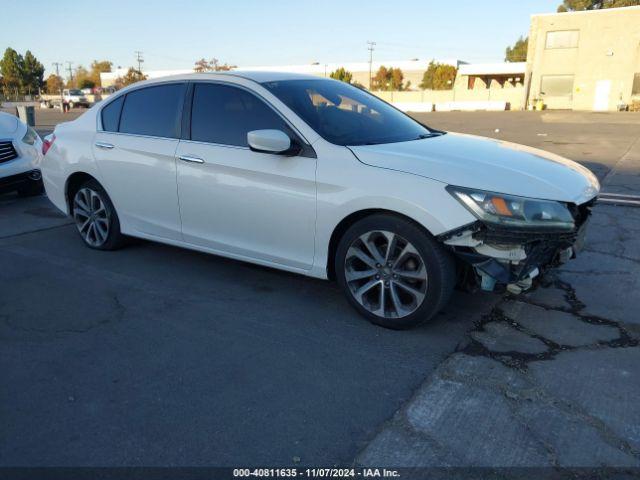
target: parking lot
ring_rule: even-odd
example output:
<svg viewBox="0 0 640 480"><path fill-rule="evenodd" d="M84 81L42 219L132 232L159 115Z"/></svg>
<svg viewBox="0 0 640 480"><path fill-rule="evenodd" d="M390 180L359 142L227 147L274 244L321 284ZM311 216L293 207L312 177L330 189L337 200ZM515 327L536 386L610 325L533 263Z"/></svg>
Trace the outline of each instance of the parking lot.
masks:
<svg viewBox="0 0 640 480"><path fill-rule="evenodd" d="M0 464L42 466L354 465L443 466L640 466L639 349L640 209L608 205L596 207L585 252L534 292L517 297L457 292L447 308L432 323L407 332L388 331L367 323L347 305L336 285L208 255L137 240L118 252L104 252L85 249L71 222L56 211L45 197L25 199L3 194L0 198L0 358L2 366ZM550 150L590 167L610 191L640 193L640 115L566 112L424 113L416 117L434 128L484 135ZM78 114L49 110L37 112L37 130L48 134L55 124Z"/></svg>

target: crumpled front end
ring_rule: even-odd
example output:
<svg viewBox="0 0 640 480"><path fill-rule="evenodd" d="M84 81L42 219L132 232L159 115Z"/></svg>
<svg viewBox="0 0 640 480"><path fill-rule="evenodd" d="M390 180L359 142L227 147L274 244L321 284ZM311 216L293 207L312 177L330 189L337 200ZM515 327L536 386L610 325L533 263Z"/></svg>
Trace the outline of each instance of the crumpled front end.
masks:
<svg viewBox="0 0 640 480"><path fill-rule="evenodd" d="M581 205L568 205L574 219L575 227L572 231L552 231L548 229L518 228L503 226L477 221L440 235L438 239L451 248L466 270L473 275L466 275L466 283L473 282L484 290L489 291L505 288L512 293L517 294L531 287L533 279L548 269L559 265L575 257L582 247L589 216L597 198Z"/></svg>

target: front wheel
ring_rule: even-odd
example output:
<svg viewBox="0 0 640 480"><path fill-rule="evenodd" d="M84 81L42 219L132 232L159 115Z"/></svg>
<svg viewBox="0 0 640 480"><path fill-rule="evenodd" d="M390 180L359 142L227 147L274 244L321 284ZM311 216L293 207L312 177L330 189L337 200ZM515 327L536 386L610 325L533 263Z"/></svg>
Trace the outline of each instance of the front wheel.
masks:
<svg viewBox="0 0 640 480"><path fill-rule="evenodd" d="M430 319L446 304L453 290L455 282L455 263L453 258L429 233L410 221L389 214L380 214L367 217L357 222L346 231L338 246L335 261L336 279L352 305L373 323L390 329L408 329Z"/></svg>
<svg viewBox="0 0 640 480"><path fill-rule="evenodd" d="M75 194L73 200L73 217L78 231L85 244L91 248L102 250L113 250L118 248L125 242L120 230L119 218L111 201L106 192L97 181L91 180L84 183Z"/></svg>

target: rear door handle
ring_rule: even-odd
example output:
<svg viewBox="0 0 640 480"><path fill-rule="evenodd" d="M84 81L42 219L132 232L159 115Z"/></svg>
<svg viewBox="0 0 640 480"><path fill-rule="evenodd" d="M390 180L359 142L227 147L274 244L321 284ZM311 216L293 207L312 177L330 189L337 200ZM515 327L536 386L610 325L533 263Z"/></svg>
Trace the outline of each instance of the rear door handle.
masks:
<svg viewBox="0 0 640 480"><path fill-rule="evenodd" d="M113 149L114 147L114 145L113 144L97 141L99 142L95 142L95 146L99 148L106 149Z"/></svg>
<svg viewBox="0 0 640 480"><path fill-rule="evenodd" d="M178 158L183 161L193 163L197 163L201 164L205 162L204 161L203 159L199 157L191 155L180 155Z"/></svg>

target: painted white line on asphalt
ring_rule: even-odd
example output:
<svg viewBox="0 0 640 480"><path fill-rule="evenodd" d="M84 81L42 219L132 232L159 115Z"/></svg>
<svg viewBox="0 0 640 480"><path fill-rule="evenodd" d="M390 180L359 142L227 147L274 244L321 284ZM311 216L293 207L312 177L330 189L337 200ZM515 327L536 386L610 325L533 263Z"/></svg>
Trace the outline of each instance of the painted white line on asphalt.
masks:
<svg viewBox="0 0 640 480"><path fill-rule="evenodd" d="M599 198L597 203L604 203L617 205L632 206L636 206L640 207L640 200L628 200L608 198Z"/></svg>
<svg viewBox="0 0 640 480"><path fill-rule="evenodd" d="M636 199L640 200L640 195L621 194L617 193L601 192L599 197L614 197L627 198Z"/></svg>

